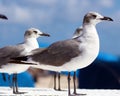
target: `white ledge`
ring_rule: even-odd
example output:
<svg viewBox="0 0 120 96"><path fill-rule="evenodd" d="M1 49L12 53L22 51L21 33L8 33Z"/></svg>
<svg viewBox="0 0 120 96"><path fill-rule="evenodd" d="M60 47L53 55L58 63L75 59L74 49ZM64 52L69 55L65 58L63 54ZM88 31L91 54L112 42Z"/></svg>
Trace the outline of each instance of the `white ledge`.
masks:
<svg viewBox="0 0 120 96"><path fill-rule="evenodd" d="M20 94L16 96L68 96L68 94L67 90L61 91L56 91L52 89L48 88L50 89L46 88L19 88L19 91L22 92L27 92L24 94ZM106 89L108 90L104 89L98 89L100 90L96 89L77 89L77 93L84 94L88 94L83 96L120 96L120 90L116 90L115 88L114 90ZM11 96L15 96L17 95L12 93L12 89L8 87L0 87L0 96L8 96L13 95ZM73 92L73 88L72 90L71 94Z"/></svg>

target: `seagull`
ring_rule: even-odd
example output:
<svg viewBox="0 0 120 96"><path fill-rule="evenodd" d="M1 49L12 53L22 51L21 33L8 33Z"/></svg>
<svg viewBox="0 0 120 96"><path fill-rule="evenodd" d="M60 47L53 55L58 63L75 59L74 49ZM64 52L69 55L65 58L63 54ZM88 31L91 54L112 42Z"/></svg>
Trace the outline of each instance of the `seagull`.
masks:
<svg viewBox="0 0 120 96"><path fill-rule="evenodd" d="M37 38L43 36L51 36L48 34L44 33L39 30L35 28L31 28L27 30L26 31L24 35L24 42L13 46L6 46L2 48L0 48L0 72L4 73L13 74L13 92L14 94L18 94L22 93L21 94L23 93L21 92L18 91L17 80L17 74L25 71L30 67L29 65L25 65L24 63L24 65L18 64L10 64L9 62L11 57L12 58L19 56L25 56L30 54L29 52L33 50L34 49L39 48L38 41L37 43Z"/></svg>
<svg viewBox="0 0 120 96"><path fill-rule="evenodd" d="M7 20L8 19L5 15L1 14L0 15L1 20L2 19L6 19Z"/></svg>
<svg viewBox="0 0 120 96"><path fill-rule="evenodd" d="M58 91L62 91L60 83L61 76L59 72L55 72L54 77L54 88L53 89ZM82 31L82 26L80 27L78 27L75 31L72 38L75 38L81 35ZM56 87L56 79L58 76L58 90ZM75 83L76 79L75 81L74 78L76 78L74 75L73 81L74 81L74 90L76 87ZM75 76L76 73L74 73Z"/></svg>
<svg viewBox="0 0 120 96"><path fill-rule="evenodd" d="M90 65L96 58L99 52L99 45L100 45L99 41L99 37L97 33L96 27L96 23L97 24L103 21L112 21L114 20L109 17L103 16L100 14L96 12L89 12L84 16L83 21L81 34L77 36L77 35L71 39L64 40L62 41L58 41L50 45L49 47L42 51L41 50L37 52L36 53L29 56L20 57L11 59L11 63L17 61L15 62L24 63L29 63L38 64L36 65L31 65L33 66L41 69L53 71L59 72L63 71L67 71L69 72L68 77L68 95L70 96L72 95L70 91L70 72L73 71L74 71L74 80L76 76L76 73L75 75L76 70L84 68ZM78 95L75 88L73 93L74 95Z"/></svg>

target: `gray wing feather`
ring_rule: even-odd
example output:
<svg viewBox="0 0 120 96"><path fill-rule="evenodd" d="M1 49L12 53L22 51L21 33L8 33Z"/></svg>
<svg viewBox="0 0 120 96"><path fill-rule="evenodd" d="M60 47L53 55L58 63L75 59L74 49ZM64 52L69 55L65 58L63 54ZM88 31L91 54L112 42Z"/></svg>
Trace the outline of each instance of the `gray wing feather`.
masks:
<svg viewBox="0 0 120 96"><path fill-rule="evenodd" d="M21 46L18 45L16 46L8 46L1 48L0 49L0 65L1 65L5 64L9 62L10 58L21 56L20 52L24 50L25 49ZM17 47L19 46L19 48Z"/></svg>
<svg viewBox="0 0 120 96"><path fill-rule="evenodd" d="M44 51L40 52L37 53L31 56L32 58L32 60L39 62L42 64L50 65L59 66L63 65L64 63L69 61L70 60L74 57L78 56L81 52L79 49L79 43L77 41L73 40L64 40L66 41L61 41L54 43L46 49Z"/></svg>
<svg viewBox="0 0 120 96"><path fill-rule="evenodd" d="M39 48L32 50L30 53L30 54L34 54L39 53L47 49L45 48Z"/></svg>

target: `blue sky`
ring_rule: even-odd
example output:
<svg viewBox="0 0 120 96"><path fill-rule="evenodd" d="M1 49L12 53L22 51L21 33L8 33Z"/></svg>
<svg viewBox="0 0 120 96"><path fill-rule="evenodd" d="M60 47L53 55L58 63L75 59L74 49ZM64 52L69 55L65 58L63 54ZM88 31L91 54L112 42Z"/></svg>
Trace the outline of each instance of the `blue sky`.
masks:
<svg viewBox="0 0 120 96"><path fill-rule="evenodd" d="M6 15L9 19L8 21L2 20L0 20L0 47L2 47L8 45L13 45L15 44L23 41L23 35L26 29L33 27L37 28L44 32L51 34L51 38L43 37L38 39L39 43L50 44L56 41L61 40L67 39L72 37L72 35L77 27L81 26L83 17L87 12L91 11L95 11L100 13L103 15L108 16L114 19L114 22L104 22L100 24L97 25L97 28L100 39L101 46L100 48L101 52L104 52L116 55L120 55L120 50L119 52L120 46L120 5L119 7L120 1L118 0L0 0L0 13L2 13Z"/></svg>

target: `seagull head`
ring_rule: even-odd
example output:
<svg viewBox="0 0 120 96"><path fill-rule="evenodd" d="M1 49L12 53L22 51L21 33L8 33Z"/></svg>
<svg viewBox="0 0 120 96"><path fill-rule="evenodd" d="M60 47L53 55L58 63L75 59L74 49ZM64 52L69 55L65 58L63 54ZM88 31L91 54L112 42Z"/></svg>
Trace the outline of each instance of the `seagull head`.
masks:
<svg viewBox="0 0 120 96"><path fill-rule="evenodd" d="M82 25L81 27L77 28L74 33L72 38L74 39L80 37L82 34L82 30L83 32Z"/></svg>
<svg viewBox="0 0 120 96"><path fill-rule="evenodd" d="M29 28L31 29L26 30L25 35L24 33L25 38L37 38L43 36L48 36L49 38L50 35L46 33L41 32L39 29L33 28Z"/></svg>
<svg viewBox="0 0 120 96"><path fill-rule="evenodd" d="M112 21L114 20L109 17L103 16L100 14L96 12L88 12L84 17L83 24L91 24L95 25L100 22L105 21Z"/></svg>

